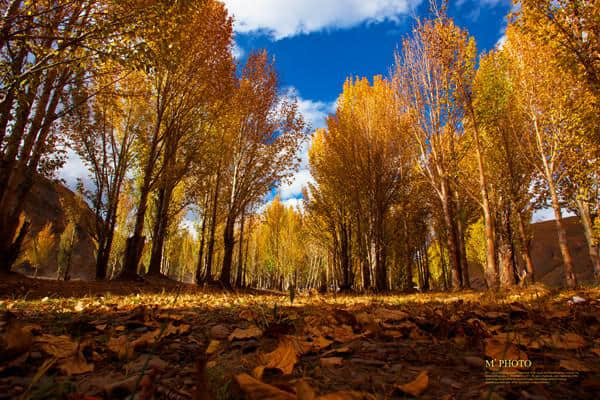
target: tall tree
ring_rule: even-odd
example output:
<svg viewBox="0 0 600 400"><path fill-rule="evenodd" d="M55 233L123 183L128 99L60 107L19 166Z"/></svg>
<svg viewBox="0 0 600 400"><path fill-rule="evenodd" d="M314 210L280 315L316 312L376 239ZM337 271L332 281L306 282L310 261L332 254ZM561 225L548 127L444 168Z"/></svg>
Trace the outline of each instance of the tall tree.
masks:
<svg viewBox="0 0 600 400"><path fill-rule="evenodd" d="M277 183L289 177L298 164L297 152L305 134L305 125L301 115L297 112L297 105L295 101L279 94L276 74L273 63L269 58L265 50L249 56L236 89L232 102L231 113L225 126L228 131L229 154L225 168L228 197L223 239L224 251L222 268L219 280L226 287L231 287L231 269L235 242L234 229L236 221L246 207L263 196Z"/></svg>
<svg viewBox="0 0 600 400"><path fill-rule="evenodd" d="M223 5L216 1L164 4L156 11L163 13L163 18L142 32L149 45L147 81L148 99L153 108L152 127L140 143L142 165L141 169L142 181L134 231L128 242L124 262L123 278L137 277L139 263L145 241L143 234L149 195L155 189L159 190L156 216L155 220L153 249L150 261L150 273L159 274L165 233L168 226L170 201L174 189L187 173L190 165L199 153L206 138L208 127L212 122L218 100L227 89L233 70L231 51L232 22Z"/></svg>
<svg viewBox="0 0 600 400"><path fill-rule="evenodd" d="M547 191L555 217L559 244L565 268L565 276L568 287L575 287L577 283L573 260L568 245L562 214L562 207L559 190L559 186L568 176L568 169L564 167L567 160L569 142L573 135L585 128L581 116L589 110L590 104L586 100L586 91L582 88L576 91L577 83L562 74L553 61L553 53L549 47L536 44L512 26L508 26L507 35L508 39L505 48L511 63L512 82L519 92L519 106L526 119L526 134L522 136L520 145L528 161L547 186Z"/></svg>

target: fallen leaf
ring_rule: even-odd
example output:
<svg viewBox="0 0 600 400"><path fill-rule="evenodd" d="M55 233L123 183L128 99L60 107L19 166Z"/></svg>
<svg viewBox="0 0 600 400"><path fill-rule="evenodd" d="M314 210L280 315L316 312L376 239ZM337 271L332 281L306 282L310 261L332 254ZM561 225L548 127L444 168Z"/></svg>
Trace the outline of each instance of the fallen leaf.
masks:
<svg viewBox="0 0 600 400"><path fill-rule="evenodd" d="M511 343L506 341L504 336L496 336L491 338L486 339L485 344L485 355L493 359L527 360L528 358L526 353L522 351L515 345Z"/></svg>
<svg viewBox="0 0 600 400"><path fill-rule="evenodd" d="M316 396L316 394L314 390L305 380L302 379L296 382L296 384L295 389L296 387L296 392L297 400L314 400Z"/></svg>
<svg viewBox="0 0 600 400"><path fill-rule="evenodd" d="M485 364L485 362L483 358L472 356L466 356L465 355L464 360L466 364L476 368L483 368Z"/></svg>
<svg viewBox="0 0 600 400"><path fill-rule="evenodd" d="M216 340L211 340L206 350L206 354L210 355L216 353L220 346L220 341Z"/></svg>
<svg viewBox="0 0 600 400"><path fill-rule="evenodd" d="M352 341L362 336L359 334L355 334L350 326L346 325L340 325L342 326L337 326L333 328L330 335L337 342L343 343Z"/></svg>
<svg viewBox="0 0 600 400"><path fill-rule="evenodd" d="M251 310L247 309L240 312L239 317L241 319L243 319L247 321L254 321L256 318L256 314Z"/></svg>
<svg viewBox="0 0 600 400"><path fill-rule="evenodd" d="M78 349L78 345L68 336L64 335L58 336L44 334L36 338L36 343L41 343L42 350L48 354L53 356L57 358L66 358L75 355Z"/></svg>
<svg viewBox="0 0 600 400"><path fill-rule="evenodd" d="M556 334L552 334L552 346L558 349L565 349L569 350L576 349L580 349L586 345L585 339L579 335L574 333L567 333L562 335Z"/></svg>
<svg viewBox="0 0 600 400"><path fill-rule="evenodd" d="M398 384L395 387L404 393L409 394L415 397L420 396L427 388L429 383L429 379L428 375L426 371L422 371L414 380L408 383L402 385Z"/></svg>
<svg viewBox="0 0 600 400"><path fill-rule="evenodd" d="M256 338L260 337L264 332L256 326L253 325L246 329L237 328L229 335L228 339L229 341Z"/></svg>
<svg viewBox="0 0 600 400"><path fill-rule="evenodd" d="M73 375L77 375L86 373L94 371L94 364L88 363L82 354L78 351L77 355L64 359L60 360L58 363L57 368L63 373L70 376Z"/></svg>
<svg viewBox="0 0 600 400"><path fill-rule="evenodd" d="M575 371L586 372L591 370L586 366L586 365L579 361L577 360L572 359L568 360L560 360L560 367L566 369L566 370Z"/></svg>
<svg viewBox="0 0 600 400"><path fill-rule="evenodd" d="M544 317L548 319L559 318L564 318L568 317L570 313L569 312L568 310L549 310L544 313Z"/></svg>
<svg viewBox="0 0 600 400"><path fill-rule="evenodd" d="M276 349L272 352L265 355L266 364L264 368L276 369L280 370L285 375L291 374L295 364L298 362L297 353L298 348L292 339L288 337L284 337L279 343Z"/></svg>
<svg viewBox="0 0 600 400"><path fill-rule="evenodd" d="M0 360L7 360L16 357L29 350L33 342L33 338L30 330L23 329L26 326L16 319L11 319L7 324L5 333L0 338Z"/></svg>
<svg viewBox="0 0 600 400"><path fill-rule="evenodd" d="M129 341L127 336L123 335L115 338L111 338L108 343L108 347L110 350L118 355L119 359L129 359L132 357L134 349L133 345Z"/></svg>
<svg viewBox="0 0 600 400"><path fill-rule="evenodd" d="M323 367L328 367L341 366L343 362L343 358L339 357L326 357L320 359L320 365Z"/></svg>
<svg viewBox="0 0 600 400"><path fill-rule="evenodd" d="M378 308L373 313L375 317L384 321L400 321L408 318L410 315L405 312L397 310L382 308Z"/></svg>
<svg viewBox="0 0 600 400"><path fill-rule="evenodd" d="M339 354L337 355L344 354L348 354L352 352L352 349L348 347L339 347L341 348L333 349L332 349L324 353L323 352L323 356L331 355L332 354Z"/></svg>
<svg viewBox="0 0 600 400"><path fill-rule="evenodd" d="M220 324L221 325L216 325L211 328L209 334L211 338L218 340L226 339L229 335L231 331L230 328L224 325Z"/></svg>
<svg viewBox="0 0 600 400"><path fill-rule="evenodd" d="M338 392L332 393L317 397L316 400L376 400L376 397L370 394L360 392L352 391L340 391Z"/></svg>
<svg viewBox="0 0 600 400"><path fill-rule="evenodd" d="M166 371L169 365L168 363L157 356L140 355L135 361L130 362L125 365L125 370L128 376L129 374L140 372L144 369L147 371L153 369L157 371Z"/></svg>
<svg viewBox="0 0 600 400"><path fill-rule="evenodd" d="M257 379L262 379L264 373L265 367L263 366L256 366L252 371L252 375Z"/></svg>
<svg viewBox="0 0 600 400"><path fill-rule="evenodd" d="M592 348L590 351L600 357L600 348Z"/></svg>
<svg viewBox="0 0 600 400"><path fill-rule="evenodd" d="M297 400L297 396L279 389L274 386L263 383L247 374L240 374L235 376L235 381L246 396L246 400Z"/></svg>
<svg viewBox="0 0 600 400"><path fill-rule="evenodd" d="M136 348L147 346L146 345L155 343L160 334L160 329L155 329L157 330L150 331L145 333L137 339L131 342L131 346L135 349Z"/></svg>

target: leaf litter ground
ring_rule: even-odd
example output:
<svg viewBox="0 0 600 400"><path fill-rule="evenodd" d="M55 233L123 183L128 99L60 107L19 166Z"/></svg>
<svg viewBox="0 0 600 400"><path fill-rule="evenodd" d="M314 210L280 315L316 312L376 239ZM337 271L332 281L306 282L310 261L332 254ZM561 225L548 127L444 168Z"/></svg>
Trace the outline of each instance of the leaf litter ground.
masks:
<svg viewBox="0 0 600 400"><path fill-rule="evenodd" d="M2 316L0 322L0 399L24 398L117 399L133 396L137 399L393 399L410 398L439 399L596 399L600 388L600 289L594 288L563 292L537 287L501 294L478 292L366 296L296 295L293 305L285 294L253 291L234 293L198 289L189 285L141 283L95 283L38 281L13 277L0 286ZM570 378L550 383L524 384L485 384L484 373L493 371L484 362L496 359L530 360L532 367L504 370L571 373ZM62 291L71 297L58 297Z"/></svg>

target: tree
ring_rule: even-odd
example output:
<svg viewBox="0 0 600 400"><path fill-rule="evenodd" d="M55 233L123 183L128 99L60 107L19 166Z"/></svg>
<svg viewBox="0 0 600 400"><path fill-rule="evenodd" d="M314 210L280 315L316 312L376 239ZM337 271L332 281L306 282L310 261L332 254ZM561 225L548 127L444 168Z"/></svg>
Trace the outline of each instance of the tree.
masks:
<svg viewBox="0 0 600 400"><path fill-rule="evenodd" d="M89 78L88 67L103 59L109 58L123 60L130 54L139 50L139 42L125 40L143 6L135 1L118 2L90 0L76 2L40 0L35 2L27 1L3 2L1 6L0 63L0 153L0 266L5 269L10 269L19 252L19 243L12 240L25 235L19 233L18 229L27 229L30 224L19 224L19 217L33 184L33 177L37 172L50 176L62 165L64 155L60 150L65 138L55 124L62 118L81 105L67 101L65 95L69 87L76 85ZM123 40L116 42L112 35L122 35Z"/></svg>
<svg viewBox="0 0 600 400"><path fill-rule="evenodd" d="M462 121L465 114L465 98L468 93L467 84L468 77L460 74L469 75L474 53L474 41L448 18L439 18L432 20L418 21L411 38L403 40L402 51L397 53L394 77L400 113L406 116L413 137L420 153L417 159L420 172L429 182L440 202L444 222L452 276L452 287L457 289L463 286L463 269L468 267L461 262L461 238L456 221L457 210L453 203L455 189L453 185L457 173L456 166L459 158L457 143L462 132ZM481 181L483 198L483 191L486 185L485 181ZM484 172L483 166L479 168L480 174Z"/></svg>
<svg viewBox="0 0 600 400"><path fill-rule="evenodd" d="M558 61L562 69L572 76L572 80L585 83L594 94L596 103L600 98L600 59L597 54L600 47L600 27L599 8L596 0L522 0L520 4L519 19L517 23L523 31L529 33L529 37L536 42L548 47L552 54L554 59ZM596 140L600 140L599 133L596 129Z"/></svg>
<svg viewBox="0 0 600 400"><path fill-rule="evenodd" d="M207 129L214 120L213 116L217 111L220 97L227 89L229 80L233 75L233 67L230 49L232 31L231 20L222 4L215 1L163 4L158 11L163 15L154 26L148 26L143 35L149 44L150 50L147 63L151 66L146 73L147 97L152 109L152 129L140 138L139 148L142 162L140 166L142 179L133 235L128 240L124 263L123 278L135 278L145 242L143 234L149 195L155 189L159 190L156 223L153 230L155 238L150 264L150 273L159 274L165 233L169 223L169 205L174 188L186 175L192 162L199 153L206 138Z"/></svg>
<svg viewBox="0 0 600 400"><path fill-rule="evenodd" d="M70 137L77 153L88 167L93 188L86 192L96 217L93 235L97 245L96 268L96 279L105 279L107 272L117 219L117 214L122 187L132 164L133 145L138 134L148 128L147 123L149 117L140 98L139 86L143 84L140 74L130 71L119 71L116 78L113 74L98 76L88 91L98 91L97 95L89 99L70 116L65 119L65 125L71 132ZM78 92L73 95L86 95L86 86L74 89Z"/></svg>
<svg viewBox="0 0 600 400"><path fill-rule="evenodd" d="M563 74L553 61L553 52L548 46L539 46L512 26L507 29L508 40L505 46L507 54L510 59L512 83L518 89L518 104L526 122L526 134L521 137L520 145L524 154L531 166L547 186L547 191L554 212L560 248L565 268L566 283L570 287L575 287L577 283L574 271L574 265L568 245L562 218L561 201L559 197L559 187L569 174L565 164L568 160L568 149L571 138L585 130L585 113L590 111L590 103L586 101L586 90Z"/></svg>
<svg viewBox="0 0 600 400"><path fill-rule="evenodd" d="M519 146L519 139L526 130L523 117L519 110L515 87L511 82L509 70L510 61L503 50L490 52L482 57L474 84L474 111L479 122L480 136L485 156L489 164L489 175L493 188L493 202L502 223L497 225L496 234L500 242L500 281L503 286L511 285L513 270L516 270L515 253L517 233L520 240L520 250L529 279L534 282L534 269L530 251L530 235L527 228L532 208L532 197L530 191L533 172ZM505 262L508 258L509 264Z"/></svg>
<svg viewBox="0 0 600 400"><path fill-rule="evenodd" d="M297 168L298 160L296 155L305 133L305 124L297 109L297 105L295 101L279 94L275 70L265 51L251 54L248 59L236 88L232 104L231 112L224 127L228 130L227 141L230 153L226 158L225 170L227 174L225 184L228 193L223 241L224 251L222 268L219 280L226 287L231 287L231 269L235 242L234 227L237 219L248 205L264 196L275 184L287 178Z"/></svg>

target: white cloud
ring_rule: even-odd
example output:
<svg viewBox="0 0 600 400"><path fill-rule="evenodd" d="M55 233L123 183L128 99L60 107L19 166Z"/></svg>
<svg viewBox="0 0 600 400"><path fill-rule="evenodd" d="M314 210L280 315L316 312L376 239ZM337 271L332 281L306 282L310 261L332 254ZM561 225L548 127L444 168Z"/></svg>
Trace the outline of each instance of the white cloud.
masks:
<svg viewBox="0 0 600 400"><path fill-rule="evenodd" d="M475 3L476 6L495 6L501 4L508 4L512 1L510 0L473 0L470 2ZM458 0L456 4L459 8L468 2L468 0Z"/></svg>
<svg viewBox="0 0 600 400"><path fill-rule="evenodd" d="M297 210L302 211L304 210L304 204L302 199L300 198L293 198L282 201L282 204L287 207L292 207Z"/></svg>
<svg viewBox="0 0 600 400"><path fill-rule="evenodd" d="M304 33L316 32L326 29L337 29L349 28L365 22L398 21L400 16L407 14L423 0L284 0L224 0L225 5L234 17L236 31L241 33L260 32L271 35L276 40Z"/></svg>
<svg viewBox="0 0 600 400"><path fill-rule="evenodd" d="M299 197L301 194L302 188L306 186L310 182L314 182L314 180L308 169L303 169L299 171L292 177L290 182L283 185L279 187L278 191L281 199L286 200Z"/></svg>
<svg viewBox="0 0 600 400"><path fill-rule="evenodd" d="M503 34L498 40L496 43L495 47L499 49L503 49L502 48L506 42L507 38L506 34Z"/></svg>
<svg viewBox="0 0 600 400"><path fill-rule="evenodd" d="M82 179L86 187L89 188L89 172L82 159L72 150L67 150L67 159L62 169L58 171L58 176L66 181L68 187L73 190L76 188L77 180Z"/></svg>
<svg viewBox="0 0 600 400"><path fill-rule="evenodd" d="M185 218L183 218L180 222L179 227L180 229L184 229L188 231L192 237L196 240L198 239L198 233L196 225L196 221Z"/></svg>
<svg viewBox="0 0 600 400"><path fill-rule="evenodd" d="M334 113L337 105L337 101L328 102L311 100L302 98L294 87L288 87L286 90L286 96L297 99L299 112L304 116L305 120L309 123L312 130L325 127L326 125L326 118L329 114ZM309 139L303 144L298 153L300 160L300 169L290 178L290 182L282 185L276 190L283 201L290 200L288 201L299 200L302 194L302 188L306 186L309 182L315 182L310 173L308 165L308 150L312 141Z"/></svg>
<svg viewBox="0 0 600 400"><path fill-rule="evenodd" d="M289 87L285 89L286 96L297 99L298 105L298 110L304 117L305 121L309 123L312 130L325 127L326 123L326 117L330 114L335 112L337 104L337 100L331 102L327 102L316 100L305 99L301 97L297 89L293 87Z"/></svg>
<svg viewBox="0 0 600 400"><path fill-rule="evenodd" d="M237 60L239 60L243 58L245 54L245 50L244 49L240 47L238 43L234 41L231 49L233 57Z"/></svg>

